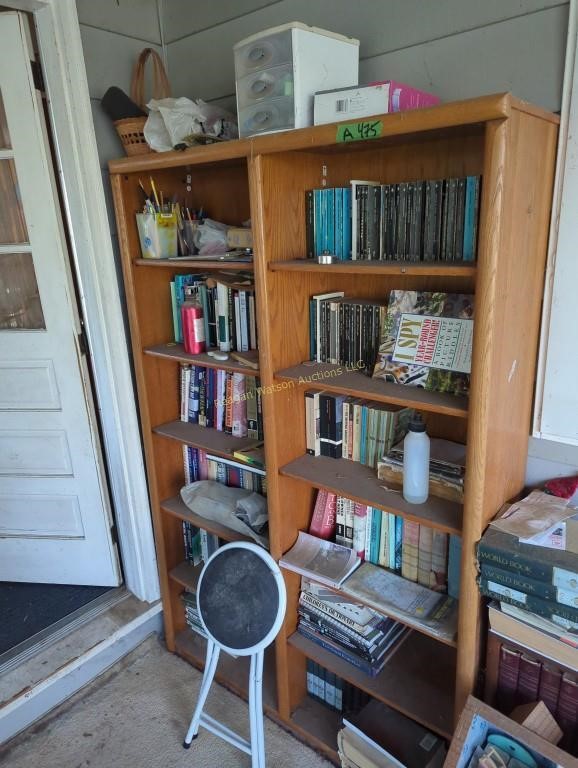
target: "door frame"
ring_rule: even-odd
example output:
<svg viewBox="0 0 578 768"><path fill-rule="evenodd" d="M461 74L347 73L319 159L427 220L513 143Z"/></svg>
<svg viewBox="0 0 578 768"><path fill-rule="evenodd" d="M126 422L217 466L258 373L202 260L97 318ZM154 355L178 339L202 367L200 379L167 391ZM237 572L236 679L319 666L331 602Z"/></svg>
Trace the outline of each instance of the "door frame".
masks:
<svg viewBox="0 0 578 768"><path fill-rule="evenodd" d="M96 401L99 415L126 587L143 601L152 602L160 597L152 523L135 395L128 353L129 344L125 331L95 135L76 5L74 0L3 0L4 7L34 13L59 177L70 238L72 264L78 283L80 301L92 360Z"/></svg>

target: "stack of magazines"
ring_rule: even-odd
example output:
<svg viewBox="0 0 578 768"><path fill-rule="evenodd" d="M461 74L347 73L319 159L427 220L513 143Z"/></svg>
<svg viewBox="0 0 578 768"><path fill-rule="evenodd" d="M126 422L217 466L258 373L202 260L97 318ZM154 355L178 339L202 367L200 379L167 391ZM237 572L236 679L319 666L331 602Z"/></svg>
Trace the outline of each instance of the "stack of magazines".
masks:
<svg viewBox="0 0 578 768"><path fill-rule="evenodd" d="M381 670L410 631L407 627L343 596L324 586L311 581L304 577L302 581L302 588L299 604L299 617L298 632L308 639L327 650L335 654L370 676L376 676Z"/></svg>
<svg viewBox="0 0 578 768"><path fill-rule="evenodd" d="M201 623L198 611L196 593L188 589L183 592L181 597L185 607L185 619L188 626L195 632L206 638L206 634Z"/></svg>

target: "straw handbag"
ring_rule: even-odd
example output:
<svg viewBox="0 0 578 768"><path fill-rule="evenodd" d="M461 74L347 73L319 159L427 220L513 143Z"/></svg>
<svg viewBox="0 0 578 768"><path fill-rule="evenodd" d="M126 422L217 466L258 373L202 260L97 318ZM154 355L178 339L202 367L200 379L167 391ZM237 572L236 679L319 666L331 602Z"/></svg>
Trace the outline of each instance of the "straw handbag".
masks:
<svg viewBox="0 0 578 768"><path fill-rule="evenodd" d="M135 64L131 82L131 99L145 111L147 99L144 94L146 61L150 58L152 62L152 98L159 99L171 97L171 90L167 75L161 58L157 52L150 48L145 48L140 54ZM144 137L144 127L147 117L134 117L115 121L114 125L123 144L126 154L130 156L152 152Z"/></svg>

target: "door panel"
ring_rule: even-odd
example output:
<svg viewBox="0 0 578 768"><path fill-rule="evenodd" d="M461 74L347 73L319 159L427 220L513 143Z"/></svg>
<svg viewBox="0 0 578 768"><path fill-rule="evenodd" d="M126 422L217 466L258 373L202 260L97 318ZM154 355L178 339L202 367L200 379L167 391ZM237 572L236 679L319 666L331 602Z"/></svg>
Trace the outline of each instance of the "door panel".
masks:
<svg viewBox="0 0 578 768"><path fill-rule="evenodd" d="M34 86L26 40L26 19L19 14L10 12L0 15L0 581L26 581L117 586L120 582L120 570L111 531L111 516L86 361L81 352L78 340L80 325L52 167L41 100Z"/></svg>

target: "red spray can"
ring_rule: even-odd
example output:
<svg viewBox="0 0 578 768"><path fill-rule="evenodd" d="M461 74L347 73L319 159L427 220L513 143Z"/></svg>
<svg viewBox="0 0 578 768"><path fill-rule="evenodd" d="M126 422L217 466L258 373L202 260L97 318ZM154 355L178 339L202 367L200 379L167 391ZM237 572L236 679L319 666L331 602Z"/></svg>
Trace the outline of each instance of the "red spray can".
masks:
<svg viewBox="0 0 578 768"><path fill-rule="evenodd" d="M205 351L206 347L204 321L202 308L198 300L193 298L185 301L182 305L181 309L182 329L185 351L190 354L199 354Z"/></svg>

